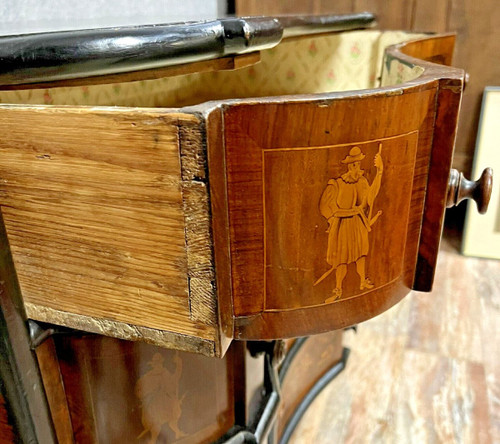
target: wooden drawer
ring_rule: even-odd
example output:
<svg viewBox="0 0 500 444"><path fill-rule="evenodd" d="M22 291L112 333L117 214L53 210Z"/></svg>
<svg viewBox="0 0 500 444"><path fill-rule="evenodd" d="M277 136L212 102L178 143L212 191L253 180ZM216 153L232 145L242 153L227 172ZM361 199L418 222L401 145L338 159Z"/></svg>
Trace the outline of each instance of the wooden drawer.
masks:
<svg viewBox="0 0 500 444"><path fill-rule="evenodd" d="M0 95L0 203L28 318L123 339L140 340L167 347L222 357L232 339L268 339L301 336L342 328L375 316L395 304L412 289L430 292L439 244L464 74L461 70L429 62L450 63L454 36L432 36L388 49L380 72L383 43L412 37L370 30L347 33L347 47L338 34L289 39L275 49L220 61L199 71L251 65L237 70L177 75L150 81L37 89L15 88ZM365 89L332 92L339 72L350 65L365 73L364 87L373 86L381 74L381 87ZM295 54L291 49L303 52L295 63L298 72L278 67ZM350 61L344 65L330 56L344 48ZM321 81L315 82L312 60L319 60ZM365 50L380 56L363 58Z"/></svg>

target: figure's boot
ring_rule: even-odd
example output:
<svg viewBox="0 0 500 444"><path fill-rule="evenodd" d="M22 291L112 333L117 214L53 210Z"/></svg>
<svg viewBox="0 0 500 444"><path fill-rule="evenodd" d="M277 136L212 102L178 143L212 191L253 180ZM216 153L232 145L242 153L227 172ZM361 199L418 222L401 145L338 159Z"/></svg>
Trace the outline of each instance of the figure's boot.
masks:
<svg viewBox="0 0 500 444"><path fill-rule="evenodd" d="M371 282L369 278L365 278L360 284L360 290L370 289L374 288L374 284Z"/></svg>
<svg viewBox="0 0 500 444"><path fill-rule="evenodd" d="M332 296L326 299L325 302L326 303L332 302L337 300L338 299L342 296L342 292L341 288L335 288L333 291Z"/></svg>

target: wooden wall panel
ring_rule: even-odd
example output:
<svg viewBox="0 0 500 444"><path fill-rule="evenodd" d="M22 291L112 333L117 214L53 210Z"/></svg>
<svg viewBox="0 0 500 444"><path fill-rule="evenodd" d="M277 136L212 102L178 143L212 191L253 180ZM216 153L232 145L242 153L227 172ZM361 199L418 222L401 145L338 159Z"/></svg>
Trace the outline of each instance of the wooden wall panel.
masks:
<svg viewBox="0 0 500 444"><path fill-rule="evenodd" d="M416 7L413 10L411 28L412 30L428 32L447 32L448 28L449 0L418 0L414 3Z"/></svg>
<svg viewBox="0 0 500 444"><path fill-rule="evenodd" d="M385 29L411 29L413 6L414 0L407 1L395 0L385 0L381 1L367 0L355 0L354 8L354 12L361 12L366 11L375 13L377 16L377 22L380 28Z"/></svg>
<svg viewBox="0 0 500 444"><path fill-rule="evenodd" d="M500 64L491 62L500 52L500 2L496 0L409 0L405 1L395 0L365 0L339 1L331 0L273 1L269 0L259 1L236 0L236 13L242 15L325 13L339 13L369 11L377 14L379 27L386 29L404 29L418 31L457 32L457 37L454 65L465 69L471 77L463 98L453 166L470 173L474 152L482 95L485 86L500 85Z"/></svg>
<svg viewBox="0 0 500 444"><path fill-rule="evenodd" d="M336 1L326 0L282 0L278 1L272 0L236 0L236 14L241 16L256 15L270 15L293 14L306 14L343 13L352 12L354 7L354 0L340 0Z"/></svg>
<svg viewBox="0 0 500 444"><path fill-rule="evenodd" d="M463 99L455 155L454 166L469 172L472 164L476 138L482 95L485 86L500 85L500 64L497 59L500 54L500 2L493 0L476 1L472 0L450 0L449 26L448 31L457 31L457 42L454 65L463 68L471 75Z"/></svg>
<svg viewBox="0 0 500 444"><path fill-rule="evenodd" d="M327 0L316 0L316 7L319 13L324 12L324 13L328 12L345 13L351 12L354 10L354 6L355 0L339 0L335 1Z"/></svg>

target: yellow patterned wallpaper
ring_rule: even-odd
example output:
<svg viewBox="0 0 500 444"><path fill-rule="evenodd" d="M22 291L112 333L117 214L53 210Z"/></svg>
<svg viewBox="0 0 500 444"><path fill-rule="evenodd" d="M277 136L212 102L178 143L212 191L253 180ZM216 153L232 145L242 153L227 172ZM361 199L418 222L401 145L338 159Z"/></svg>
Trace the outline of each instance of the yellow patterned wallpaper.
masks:
<svg viewBox="0 0 500 444"><path fill-rule="evenodd" d="M0 103L109 106L146 107L178 107L196 104L211 100L297 94L305 94L352 90L377 87L380 79L384 52L386 46L422 36L398 31L364 30L297 39L286 40L274 48L261 52L261 63L238 70L198 73L144 81L113 84L0 92ZM399 68L390 71L397 82ZM418 76L418 72L405 73L405 79L410 75Z"/></svg>

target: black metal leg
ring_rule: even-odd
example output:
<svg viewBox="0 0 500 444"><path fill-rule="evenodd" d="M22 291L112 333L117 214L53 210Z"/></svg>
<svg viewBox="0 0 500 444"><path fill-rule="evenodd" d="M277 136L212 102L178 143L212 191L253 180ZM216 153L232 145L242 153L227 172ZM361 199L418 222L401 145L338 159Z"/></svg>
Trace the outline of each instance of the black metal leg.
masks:
<svg viewBox="0 0 500 444"><path fill-rule="evenodd" d="M245 427L234 426L226 435L216 442L218 444L255 444L264 443L268 436L271 432L277 415L281 397L279 378L277 370L277 365L281 358L281 354L285 348L281 341L270 341L272 342L250 343L247 345L253 356L264 352L264 378L263 387L265 395L258 412L252 422Z"/></svg>

